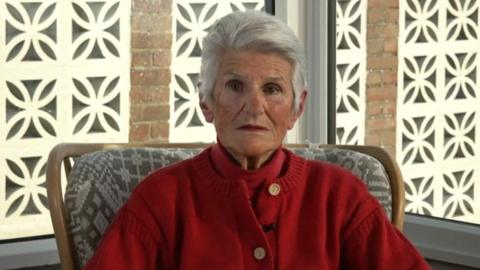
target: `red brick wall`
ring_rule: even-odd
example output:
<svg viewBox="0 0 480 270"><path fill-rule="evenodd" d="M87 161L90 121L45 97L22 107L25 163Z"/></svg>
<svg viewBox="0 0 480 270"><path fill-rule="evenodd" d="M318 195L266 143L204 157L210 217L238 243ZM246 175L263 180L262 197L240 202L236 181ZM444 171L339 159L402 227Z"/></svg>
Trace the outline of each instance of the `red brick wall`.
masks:
<svg viewBox="0 0 480 270"><path fill-rule="evenodd" d="M172 20L171 16L172 6L172 0L132 0L131 35L131 87L130 100L131 104L130 123L130 133L129 137L131 142L167 142L169 129L168 123L169 115L169 93L172 35Z"/></svg>
<svg viewBox="0 0 480 270"><path fill-rule="evenodd" d="M365 133L366 144L377 145L382 147L395 157L396 115L397 86L398 40L398 32L399 0L368 0L367 21L367 72L366 101L366 124Z"/></svg>

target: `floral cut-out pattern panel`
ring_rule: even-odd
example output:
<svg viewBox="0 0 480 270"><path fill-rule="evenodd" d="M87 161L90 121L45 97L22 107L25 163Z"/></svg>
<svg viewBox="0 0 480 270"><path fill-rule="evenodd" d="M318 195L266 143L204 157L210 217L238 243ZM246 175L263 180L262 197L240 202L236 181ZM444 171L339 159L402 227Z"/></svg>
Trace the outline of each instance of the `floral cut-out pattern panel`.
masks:
<svg viewBox="0 0 480 270"><path fill-rule="evenodd" d="M0 240L42 235L52 233L46 197L45 169L47 156L54 145L63 142L128 142L130 46L130 1L108 0L95 1L77 0L60 1L56 0L2 0L0 6L0 82Z"/></svg>
<svg viewBox="0 0 480 270"><path fill-rule="evenodd" d="M397 159L400 163L405 180L407 205L406 210L410 212L480 224L480 146L480 1L468 0L463 1L433 0L422 1L400 1L400 20L397 117Z"/></svg>
<svg viewBox="0 0 480 270"><path fill-rule="evenodd" d="M341 1L336 1L336 18L337 22L336 35L336 123L336 141L340 144L363 144L365 140L365 114L366 64L366 26L367 4L367 0L343 0Z"/></svg>
<svg viewBox="0 0 480 270"><path fill-rule="evenodd" d="M173 0L173 33L172 64L171 68L172 74L170 89L170 123L169 142L213 142L216 138L215 131L213 125L207 123L203 117L199 104L198 91L197 86L200 68L200 61L203 39L214 22L220 18L232 12L240 10L263 10L265 0Z"/></svg>

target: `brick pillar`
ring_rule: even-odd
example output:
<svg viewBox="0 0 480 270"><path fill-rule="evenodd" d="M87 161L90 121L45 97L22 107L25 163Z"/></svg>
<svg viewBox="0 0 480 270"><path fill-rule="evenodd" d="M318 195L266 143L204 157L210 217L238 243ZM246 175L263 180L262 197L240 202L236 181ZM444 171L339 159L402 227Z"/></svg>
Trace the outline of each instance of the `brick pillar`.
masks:
<svg viewBox="0 0 480 270"><path fill-rule="evenodd" d="M396 126L397 77L398 51L398 34L399 0L369 0L367 14L367 71L366 102L366 144L381 146L395 158Z"/></svg>
<svg viewBox="0 0 480 270"><path fill-rule="evenodd" d="M131 91L130 95L131 107L130 130L129 141L134 142L168 142L169 92L172 37L172 0L132 0L131 41Z"/></svg>

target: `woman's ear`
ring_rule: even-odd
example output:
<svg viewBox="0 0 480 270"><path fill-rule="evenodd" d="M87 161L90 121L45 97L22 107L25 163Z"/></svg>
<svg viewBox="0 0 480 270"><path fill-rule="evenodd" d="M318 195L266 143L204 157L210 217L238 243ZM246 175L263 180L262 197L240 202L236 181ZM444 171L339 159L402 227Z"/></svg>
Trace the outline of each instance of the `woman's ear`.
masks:
<svg viewBox="0 0 480 270"><path fill-rule="evenodd" d="M302 92L300 98L298 110L296 112L297 116L296 114L297 119L303 114L306 100L307 96L307 91L305 90L303 91Z"/></svg>
<svg viewBox="0 0 480 270"><path fill-rule="evenodd" d="M214 118L214 116L213 112L208 103L211 103L203 100L203 98L202 94L199 94L199 104L206 121L209 123L212 123Z"/></svg>
<svg viewBox="0 0 480 270"><path fill-rule="evenodd" d="M294 106L294 111L292 114L288 128L289 130L293 128L295 124L295 123L302 114L304 110L306 98L307 96L307 92L305 89L301 94L299 98L299 103L298 110L296 106Z"/></svg>

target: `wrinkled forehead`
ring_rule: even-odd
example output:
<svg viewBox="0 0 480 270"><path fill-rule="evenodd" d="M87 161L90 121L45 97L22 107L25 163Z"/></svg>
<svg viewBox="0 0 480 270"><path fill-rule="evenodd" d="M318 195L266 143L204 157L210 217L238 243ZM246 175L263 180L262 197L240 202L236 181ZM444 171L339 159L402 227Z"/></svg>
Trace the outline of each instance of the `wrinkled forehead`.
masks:
<svg viewBox="0 0 480 270"><path fill-rule="evenodd" d="M242 79L241 78L261 77L276 81L289 81L292 79L293 71L293 67L291 61L282 56L275 53L269 53L254 51L241 51L236 50L232 51L229 51L223 54L219 62L219 67L217 75L217 79L225 76Z"/></svg>

